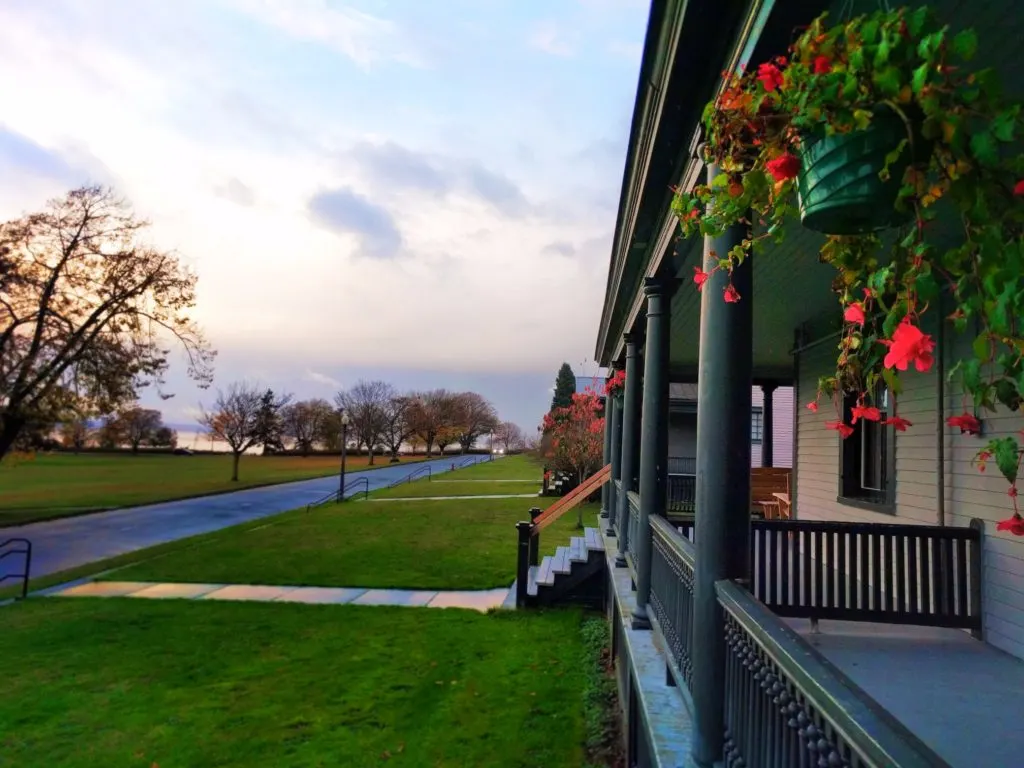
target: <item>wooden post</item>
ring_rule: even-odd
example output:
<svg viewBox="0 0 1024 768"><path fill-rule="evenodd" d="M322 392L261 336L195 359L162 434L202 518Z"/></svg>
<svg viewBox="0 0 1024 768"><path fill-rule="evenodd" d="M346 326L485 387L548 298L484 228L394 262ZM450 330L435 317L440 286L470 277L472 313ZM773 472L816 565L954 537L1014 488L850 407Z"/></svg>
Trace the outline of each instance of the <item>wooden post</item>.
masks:
<svg viewBox="0 0 1024 768"><path fill-rule="evenodd" d="M530 537L529 554L529 562L530 566L535 566L539 564L539 530ZM537 518L542 514L542 510L538 507L530 508L531 525L534 525Z"/></svg>
<svg viewBox="0 0 1024 768"><path fill-rule="evenodd" d="M530 563L530 549L533 527L533 522L519 521L516 526L518 534L517 563L516 592L516 604L517 608L525 607L528 595L528 583Z"/></svg>
<svg viewBox="0 0 1024 768"><path fill-rule="evenodd" d="M696 557L693 626L693 663L692 692L695 709L694 762L702 768L709 768L722 760L724 739L725 666L726 658L723 614L717 600L714 582L724 579L749 579L750 548L750 475L752 356L752 280L750 256L732 272L731 281L741 300L727 304L722 296L731 279L729 273L716 269L719 259L748 236L746 226L734 226L718 238L705 237L703 269L713 273L703 286L701 300L698 393L696 508ZM708 165L706 183L711 184L719 172L716 166Z"/></svg>

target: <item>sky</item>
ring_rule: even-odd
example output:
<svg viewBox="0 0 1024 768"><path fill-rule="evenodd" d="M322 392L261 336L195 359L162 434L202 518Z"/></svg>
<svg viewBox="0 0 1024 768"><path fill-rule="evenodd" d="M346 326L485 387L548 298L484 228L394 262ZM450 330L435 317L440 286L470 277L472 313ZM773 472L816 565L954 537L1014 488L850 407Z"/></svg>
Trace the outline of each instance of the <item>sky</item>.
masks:
<svg viewBox="0 0 1024 768"><path fill-rule="evenodd" d="M326 397L362 378L384 378L401 390L440 388L478 391L494 403L502 416L532 430L549 405L555 374L563 361L589 376L606 278L648 7L643 0L146 0L4 0L0 12L0 84L0 216L5 220L43 207L47 199L88 182L112 185L152 224L147 237L156 247L176 251L200 278L195 314L218 353L214 388L245 379L305 397ZM168 423L188 424L215 395L188 382L181 359L173 356L164 402L146 389L144 403L159 404Z"/></svg>

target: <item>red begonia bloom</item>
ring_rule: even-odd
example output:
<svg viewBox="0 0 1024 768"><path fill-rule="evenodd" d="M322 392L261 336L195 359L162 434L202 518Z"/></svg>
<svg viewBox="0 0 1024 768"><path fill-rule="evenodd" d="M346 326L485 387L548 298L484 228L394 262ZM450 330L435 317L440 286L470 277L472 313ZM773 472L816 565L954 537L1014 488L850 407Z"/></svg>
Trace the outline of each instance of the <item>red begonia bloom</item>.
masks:
<svg viewBox="0 0 1024 768"><path fill-rule="evenodd" d="M775 180L775 181L780 182L796 177L800 169L800 160L794 155L787 152L772 160L766 163L766 168Z"/></svg>
<svg viewBox="0 0 1024 768"><path fill-rule="evenodd" d="M862 304L859 302L852 302L846 309L844 315L844 321L863 326L865 322L866 318Z"/></svg>
<svg viewBox="0 0 1024 768"><path fill-rule="evenodd" d="M981 425L978 419L971 414L965 412L958 416L952 416L947 419L947 424L952 427L959 427L962 434L980 434L981 430Z"/></svg>
<svg viewBox="0 0 1024 768"><path fill-rule="evenodd" d="M851 423L854 424L860 419L878 422L881 418L881 412L877 407L869 406L862 406L858 405L851 408Z"/></svg>
<svg viewBox="0 0 1024 768"><path fill-rule="evenodd" d="M1007 531L1017 536L1024 536L1024 521L1019 514L1015 513L1011 518L998 522L997 527L997 531Z"/></svg>
<svg viewBox="0 0 1024 768"><path fill-rule="evenodd" d="M757 79L761 82L766 92L772 92L783 85L783 75L781 71L775 64L769 63L762 63L758 69L758 75Z"/></svg>
<svg viewBox="0 0 1024 768"><path fill-rule="evenodd" d="M816 413L818 410L818 402L811 402L806 405L806 408L812 412Z"/></svg>
<svg viewBox="0 0 1024 768"><path fill-rule="evenodd" d="M908 420L898 416L894 416L884 420L881 424L893 426L898 431L905 431L909 427L914 425Z"/></svg>
<svg viewBox="0 0 1024 768"><path fill-rule="evenodd" d="M1022 181L1018 181L1014 187L1013 194L1017 196L1021 196L1024 195L1024 180L1020 180Z"/></svg>
<svg viewBox="0 0 1024 768"><path fill-rule="evenodd" d="M934 342L931 337L912 324L909 317L905 317L897 327L891 341L882 342L889 346L889 350L884 359L883 363L886 368L895 368L902 371L907 369L909 363L913 362L918 372L927 372L933 364L932 352L934 348Z"/></svg>
<svg viewBox="0 0 1024 768"><path fill-rule="evenodd" d="M815 74L824 74L831 71L831 60L826 56L820 55L814 59L813 66L813 70Z"/></svg>
<svg viewBox="0 0 1024 768"><path fill-rule="evenodd" d="M703 271L700 267L694 266L694 273L693 280L699 291L710 276L710 273Z"/></svg>
<svg viewBox="0 0 1024 768"><path fill-rule="evenodd" d="M726 303L736 303L741 299L740 295L731 282L725 290L723 296Z"/></svg>
<svg viewBox="0 0 1024 768"><path fill-rule="evenodd" d="M836 430L841 436L844 439L853 434L854 430L852 426L846 424L841 421L826 422L826 428Z"/></svg>

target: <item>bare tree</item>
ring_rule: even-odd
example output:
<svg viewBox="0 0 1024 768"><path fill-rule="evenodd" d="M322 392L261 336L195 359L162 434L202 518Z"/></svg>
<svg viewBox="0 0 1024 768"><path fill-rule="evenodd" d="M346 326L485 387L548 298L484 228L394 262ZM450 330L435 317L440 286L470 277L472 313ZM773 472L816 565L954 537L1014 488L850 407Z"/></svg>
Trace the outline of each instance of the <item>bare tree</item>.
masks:
<svg viewBox="0 0 1024 768"><path fill-rule="evenodd" d="M308 454L318 442L325 442L326 432L331 420L333 409L329 402L323 399L313 399L294 403L285 407L282 413L284 428L284 436L293 440L296 448L304 457Z"/></svg>
<svg viewBox="0 0 1024 768"><path fill-rule="evenodd" d="M261 408L264 391L260 387L245 383L233 383L224 391L218 390L213 412L204 412L199 422L208 429L212 437L228 443L233 455L232 481L238 481L238 473L240 458L245 451L259 443L261 435Z"/></svg>
<svg viewBox="0 0 1024 768"><path fill-rule="evenodd" d="M494 429L500 423L493 405L480 395L472 392L467 392L457 395L456 416L455 424L459 430L457 441L461 446L463 454L468 452L478 438Z"/></svg>
<svg viewBox="0 0 1024 768"><path fill-rule="evenodd" d="M88 443L92 434L87 418L81 416L77 416L66 420L61 424L61 441L64 446L77 452L83 449Z"/></svg>
<svg viewBox="0 0 1024 768"><path fill-rule="evenodd" d="M389 401L396 395L392 386L383 381L368 381L360 380L351 389L337 393L335 400L336 405L348 413L353 434L358 443L367 447L369 455L369 464L374 465L374 449L380 442L385 426L385 415Z"/></svg>
<svg viewBox="0 0 1024 768"><path fill-rule="evenodd" d="M443 447L438 441L439 434L446 429L449 437L455 421L457 397L443 388L411 395L412 401L409 417L413 431L425 446L427 456L430 457L433 445L438 444L442 452L446 445L451 443L453 439L448 439Z"/></svg>
<svg viewBox="0 0 1024 768"><path fill-rule="evenodd" d="M120 431L123 435L125 440L131 448L133 453L137 453L139 448L143 443L151 440L157 430L163 426L161 411L150 409L146 409L135 406L124 410L118 414L117 419L121 427Z"/></svg>
<svg viewBox="0 0 1024 768"><path fill-rule="evenodd" d="M187 356L189 374L203 385L210 384L213 353L188 313L195 303L196 277L173 255L142 244L139 234L147 225L108 189L84 186L50 202L45 211L0 224L0 460L10 448L23 427L41 413L53 413L70 395L87 401L95 411L105 413L135 399L139 387L152 380L159 382L168 364L168 341L176 341Z"/></svg>
<svg viewBox="0 0 1024 768"><path fill-rule="evenodd" d="M383 440L390 453L392 463L399 461L398 454L402 444L411 436L412 430L409 419L412 403L411 396L394 396L388 402L384 412L384 427L382 433Z"/></svg>
<svg viewBox="0 0 1024 768"><path fill-rule="evenodd" d="M509 453L523 450L526 442L524 434L521 428L513 422L506 421L499 424L494 431L494 437L496 442L501 446L505 453Z"/></svg>

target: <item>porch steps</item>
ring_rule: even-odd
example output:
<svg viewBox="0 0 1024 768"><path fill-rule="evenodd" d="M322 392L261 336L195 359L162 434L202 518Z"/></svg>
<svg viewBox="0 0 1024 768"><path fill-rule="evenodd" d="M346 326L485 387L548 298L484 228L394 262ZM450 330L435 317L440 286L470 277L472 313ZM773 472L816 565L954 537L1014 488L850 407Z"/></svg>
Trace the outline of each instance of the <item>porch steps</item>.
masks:
<svg viewBox="0 0 1024 768"><path fill-rule="evenodd" d="M586 528L582 536L572 537L568 546L557 547L555 554L544 557L538 566L531 566L528 574L527 593L530 605L548 605L559 602L586 602L588 592L584 584L604 569L604 546L600 531L595 528Z"/></svg>

